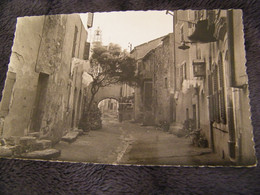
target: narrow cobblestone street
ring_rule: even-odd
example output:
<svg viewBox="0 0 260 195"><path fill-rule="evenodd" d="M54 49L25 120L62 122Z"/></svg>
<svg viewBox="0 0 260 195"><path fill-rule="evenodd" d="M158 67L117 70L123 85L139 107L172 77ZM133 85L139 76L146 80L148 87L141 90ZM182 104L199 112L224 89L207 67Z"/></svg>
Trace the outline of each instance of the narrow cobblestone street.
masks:
<svg viewBox="0 0 260 195"><path fill-rule="evenodd" d="M126 164L149 165L225 165L225 162L211 152L209 148L199 148L191 145L191 141L187 138L180 138L173 134L168 132L165 132L158 128L150 126L141 126L140 124L127 121L120 123L115 115L107 113L103 118L103 128L99 130L93 130L77 138L76 142L68 143L62 141L55 146L55 148L61 150L61 156L57 158L57 160L68 161L97 163L114 164Z"/></svg>

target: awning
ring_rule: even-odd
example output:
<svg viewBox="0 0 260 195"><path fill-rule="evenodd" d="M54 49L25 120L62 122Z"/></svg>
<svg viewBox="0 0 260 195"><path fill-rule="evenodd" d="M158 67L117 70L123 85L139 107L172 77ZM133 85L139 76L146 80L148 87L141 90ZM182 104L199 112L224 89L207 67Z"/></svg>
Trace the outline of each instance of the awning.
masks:
<svg viewBox="0 0 260 195"><path fill-rule="evenodd" d="M214 24L210 24L209 26L208 20L200 20L202 21L198 21L195 27L195 30L192 35L188 36L189 40L193 42L207 43L211 42L215 42L216 40L216 39L213 34L214 34L215 27Z"/></svg>

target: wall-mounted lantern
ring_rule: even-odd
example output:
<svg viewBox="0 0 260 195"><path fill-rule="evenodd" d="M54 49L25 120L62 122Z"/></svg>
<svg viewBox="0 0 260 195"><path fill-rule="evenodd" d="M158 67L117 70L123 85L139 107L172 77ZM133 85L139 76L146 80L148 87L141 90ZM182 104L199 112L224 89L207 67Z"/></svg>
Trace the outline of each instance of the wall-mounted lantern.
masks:
<svg viewBox="0 0 260 195"><path fill-rule="evenodd" d="M193 71L194 77L205 77L206 75L206 65L205 61L199 60L194 60L192 63L193 67Z"/></svg>
<svg viewBox="0 0 260 195"><path fill-rule="evenodd" d="M191 48L187 45L185 44L189 43L193 43L194 42L189 42L184 40L184 38L183 25L180 30L181 32L180 31L181 35L181 45L177 48L184 50ZM182 21L185 22L189 22L187 21Z"/></svg>
<svg viewBox="0 0 260 195"><path fill-rule="evenodd" d="M191 47L185 44L189 43L193 43L194 42L181 41L181 45L177 47L180 49L185 50L190 48Z"/></svg>

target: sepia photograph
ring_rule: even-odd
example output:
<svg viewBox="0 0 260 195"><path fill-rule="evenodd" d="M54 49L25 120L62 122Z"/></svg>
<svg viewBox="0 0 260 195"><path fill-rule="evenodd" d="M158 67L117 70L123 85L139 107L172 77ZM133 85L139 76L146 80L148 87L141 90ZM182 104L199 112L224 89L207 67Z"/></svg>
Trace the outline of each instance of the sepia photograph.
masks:
<svg viewBox="0 0 260 195"><path fill-rule="evenodd" d="M256 160L249 99L248 78L246 71L246 55L244 41L243 12L237 9L217 10L183 10L104 12L18 17L4 88L1 93L0 112L0 158L26 159L123 165L202 166L256 166Z"/></svg>

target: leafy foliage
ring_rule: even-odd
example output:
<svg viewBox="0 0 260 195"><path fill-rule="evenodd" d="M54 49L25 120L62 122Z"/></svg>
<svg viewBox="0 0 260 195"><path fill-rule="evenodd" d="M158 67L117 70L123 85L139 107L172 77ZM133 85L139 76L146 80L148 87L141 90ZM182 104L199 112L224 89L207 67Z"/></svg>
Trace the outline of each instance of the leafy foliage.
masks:
<svg viewBox="0 0 260 195"><path fill-rule="evenodd" d="M82 131L96 130L102 128L101 112L100 111L97 105L98 104L92 104L90 108L90 111L88 112L83 113L84 118L81 119L79 123L79 128L82 129L84 130Z"/></svg>
<svg viewBox="0 0 260 195"><path fill-rule="evenodd" d="M88 102L86 107L84 109L80 125L83 130L91 129L100 127L100 117L97 113L93 115L94 110L92 109L93 107L94 98L97 93L101 87L105 87L114 84L125 83L131 86L137 86L139 80L135 73L136 71L136 64L135 59L130 57L126 51L122 51L120 45L110 43L109 46L96 45L92 50L92 55L90 61L91 67L88 73L92 78L93 80L90 86L91 96Z"/></svg>
<svg viewBox="0 0 260 195"><path fill-rule="evenodd" d="M89 73L92 76L94 85L98 85L100 87L104 87L112 84L121 83L126 83L132 86L137 84L138 80L135 74L136 67L135 60L129 56L126 52L122 52L121 47L116 44L109 44L109 46L98 46L93 48L92 52L91 63L91 69Z"/></svg>

